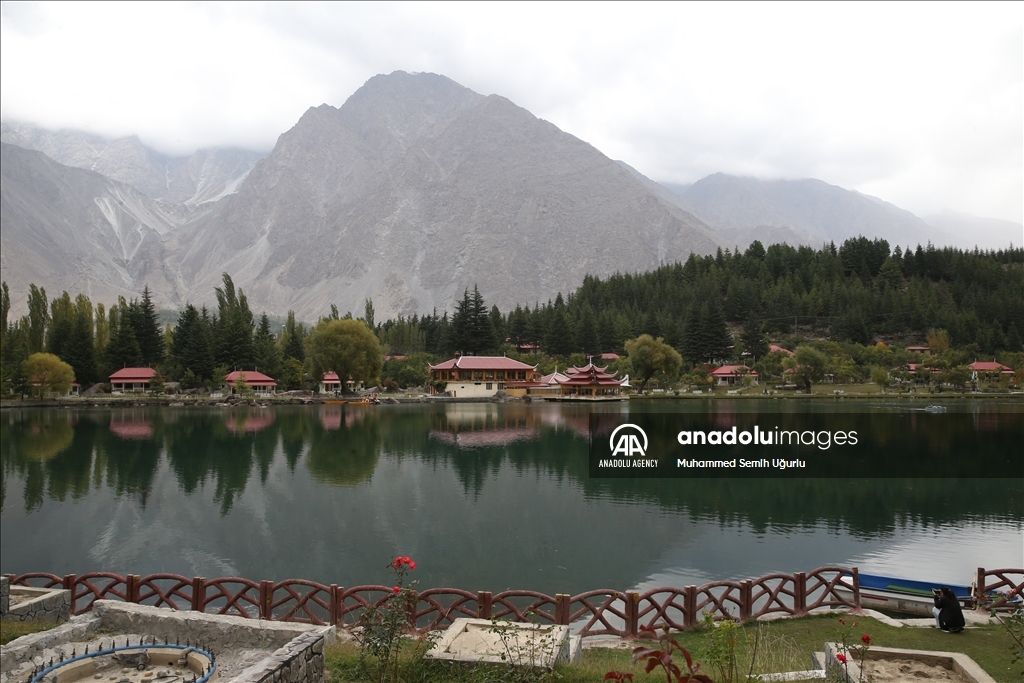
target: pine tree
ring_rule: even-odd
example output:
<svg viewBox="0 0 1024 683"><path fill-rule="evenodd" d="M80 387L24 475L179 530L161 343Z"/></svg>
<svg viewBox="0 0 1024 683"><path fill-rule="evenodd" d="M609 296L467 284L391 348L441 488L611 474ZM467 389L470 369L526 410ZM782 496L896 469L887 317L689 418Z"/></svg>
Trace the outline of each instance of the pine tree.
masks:
<svg viewBox="0 0 1024 683"><path fill-rule="evenodd" d="M569 356L573 350L573 337L566 314L563 296L559 293L551 310L551 317L544 341L545 350L550 354L560 356Z"/></svg>
<svg viewBox="0 0 1024 683"><path fill-rule="evenodd" d="M591 307L587 304L582 304L577 328L576 348L586 354L591 354L601 352L601 344L598 333L596 317Z"/></svg>
<svg viewBox="0 0 1024 683"><path fill-rule="evenodd" d="M144 367L150 367L155 368L163 362L165 353L163 336L147 284L144 290L141 301L133 301L130 307L131 322L141 355L141 361Z"/></svg>
<svg viewBox="0 0 1024 683"><path fill-rule="evenodd" d="M254 321L244 293L240 290L236 291L233 283L228 273L222 273L223 287L216 288L215 292L218 303L218 317L214 340L216 364L229 368L245 369L253 367L254 362L253 341Z"/></svg>
<svg viewBox="0 0 1024 683"><path fill-rule="evenodd" d="M27 341L30 354L44 351L46 329L49 323L49 314L45 289L37 288L35 284L30 284L28 301L27 332Z"/></svg>
<svg viewBox="0 0 1024 683"><path fill-rule="evenodd" d="M277 377L280 372L281 359L271 332L269 320L265 312L261 317L254 339L254 352L256 369L261 372L271 377Z"/></svg>
<svg viewBox="0 0 1024 683"><path fill-rule="evenodd" d="M751 355L751 361L754 362L764 357L769 352L769 346L762 330L762 326L760 320L753 318L749 318L744 326L741 337L741 342L743 346L743 350Z"/></svg>

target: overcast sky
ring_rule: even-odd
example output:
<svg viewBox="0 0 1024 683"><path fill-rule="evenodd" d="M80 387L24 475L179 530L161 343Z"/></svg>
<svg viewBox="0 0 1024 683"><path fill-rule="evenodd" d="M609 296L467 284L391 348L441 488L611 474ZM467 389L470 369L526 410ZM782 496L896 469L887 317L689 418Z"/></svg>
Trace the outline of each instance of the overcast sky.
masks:
<svg viewBox="0 0 1024 683"><path fill-rule="evenodd" d="M184 155L207 145L268 150L308 107L326 103L339 106L372 75L398 70L439 72L482 94L500 94L656 180L687 184L716 171L767 178L815 178L877 196L922 215L945 208L1022 222L1024 173L1024 3L989 4L582 4L311 4L3 3L0 42L0 107L3 120L29 121L50 128L79 128L110 136L134 134L161 152Z"/></svg>

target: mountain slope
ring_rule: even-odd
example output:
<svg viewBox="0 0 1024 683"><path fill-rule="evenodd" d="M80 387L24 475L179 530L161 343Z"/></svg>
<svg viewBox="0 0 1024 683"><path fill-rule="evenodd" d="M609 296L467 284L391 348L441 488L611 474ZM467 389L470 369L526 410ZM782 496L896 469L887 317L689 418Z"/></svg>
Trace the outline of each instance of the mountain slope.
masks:
<svg viewBox="0 0 1024 683"><path fill-rule="evenodd" d="M700 180L679 194L681 203L727 238L744 244L755 238L753 231L757 230L763 235L785 236L786 231L779 232L779 228L788 228L792 237L803 243L816 245L829 241L840 243L850 237L861 235L888 240L891 246L924 244L929 241L942 244L953 243L953 237L911 213L880 199L845 189L814 179L768 181L717 173Z"/></svg>
<svg viewBox="0 0 1024 683"><path fill-rule="evenodd" d="M586 272L603 275L619 270L642 270L717 248L719 238L695 217L655 195L598 150L500 97L478 95L441 75L396 73L372 78L339 109L324 105L309 110L243 182L238 192L218 202L211 212L172 238L172 267L193 285L186 294L194 301L208 298L222 271L228 270L256 306L280 312L290 307L307 320L325 313L332 302L344 310L360 311L364 298L372 297L380 317L448 308L463 289L477 283L487 300L502 307L548 298L576 287Z"/></svg>
<svg viewBox="0 0 1024 683"><path fill-rule="evenodd" d="M97 302L111 303L117 295L134 296L147 284L165 300L176 300L178 287L174 277L169 277L164 268L163 240L193 215L187 209L163 206L134 189L93 172L61 165L41 153L6 144L0 144L2 182L0 188L0 268L12 291L13 303L17 312L24 298L13 294L27 291L29 282L44 286L52 296L63 290L88 293Z"/></svg>
<svg viewBox="0 0 1024 683"><path fill-rule="evenodd" d="M152 198L165 203L179 203L197 205L212 201L233 192L263 154L235 148L219 148L199 150L188 157L168 157L148 148L135 136L113 139L75 130L52 131L24 123L0 123L0 138L3 142L42 152L63 165L94 171L114 180L127 184Z"/></svg>
<svg viewBox="0 0 1024 683"><path fill-rule="evenodd" d="M976 246L982 249L1005 249L1011 244L1019 248L1024 242L1024 226L1019 223L999 219L980 217L947 209L937 214L926 216L925 220L936 228L954 236L952 244L969 250Z"/></svg>

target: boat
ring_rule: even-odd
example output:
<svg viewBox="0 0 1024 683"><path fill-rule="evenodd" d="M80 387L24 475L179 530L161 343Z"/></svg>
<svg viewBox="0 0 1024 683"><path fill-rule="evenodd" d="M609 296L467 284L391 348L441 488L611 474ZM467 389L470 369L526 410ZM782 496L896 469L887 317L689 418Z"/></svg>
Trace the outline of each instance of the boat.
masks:
<svg viewBox="0 0 1024 683"><path fill-rule="evenodd" d="M322 404L329 405L344 405L350 402L346 400L332 399L322 400Z"/></svg>
<svg viewBox="0 0 1024 683"><path fill-rule="evenodd" d="M922 616L931 617L934 603L932 590L946 586L950 588L964 607L973 607L973 599L971 587L967 585L962 585L906 579L887 576L859 573L860 601L861 607ZM844 589L838 590L852 600L852 594Z"/></svg>
<svg viewBox="0 0 1024 683"><path fill-rule="evenodd" d="M928 405L924 410L930 413L943 413L947 411L946 406L938 405Z"/></svg>

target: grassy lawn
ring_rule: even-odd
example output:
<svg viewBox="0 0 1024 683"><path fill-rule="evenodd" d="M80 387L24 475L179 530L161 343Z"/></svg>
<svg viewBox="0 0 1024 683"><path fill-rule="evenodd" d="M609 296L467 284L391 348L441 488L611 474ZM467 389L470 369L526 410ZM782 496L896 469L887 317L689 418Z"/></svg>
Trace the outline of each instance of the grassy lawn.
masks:
<svg viewBox="0 0 1024 683"><path fill-rule="evenodd" d="M999 682L1021 681L1024 672L1024 662L1011 666L1011 639L1000 625L992 625L969 629L959 634L949 634L928 628L891 627L869 618L849 617L846 622L852 627L852 639L859 641L861 634L870 634L872 646L878 646L966 653ZM746 624L737 629L738 672L748 672L750 649L759 630L758 661L753 673L811 669L811 652L823 650L824 642L839 640L841 627L836 616L829 615ZM645 675L641 665L632 663L630 649L593 648L584 650L581 664L559 667L552 679L569 683L602 681L605 673L614 670L634 673L636 683L644 681L664 681L664 675ZM417 664L408 660L403 662L400 680L412 683L481 683L487 681L538 680L517 677L504 666L475 666L430 662ZM357 648L354 644L337 644L327 651L327 667L331 683L360 681ZM692 653L696 661L705 663L701 671L720 683L729 679L709 664L707 628L677 634L677 641ZM739 674L735 680L745 680Z"/></svg>
<svg viewBox="0 0 1024 683"><path fill-rule="evenodd" d="M11 641L22 636L47 630L55 627L59 624L52 622L32 622L10 621L0 621L0 645L5 645Z"/></svg>

